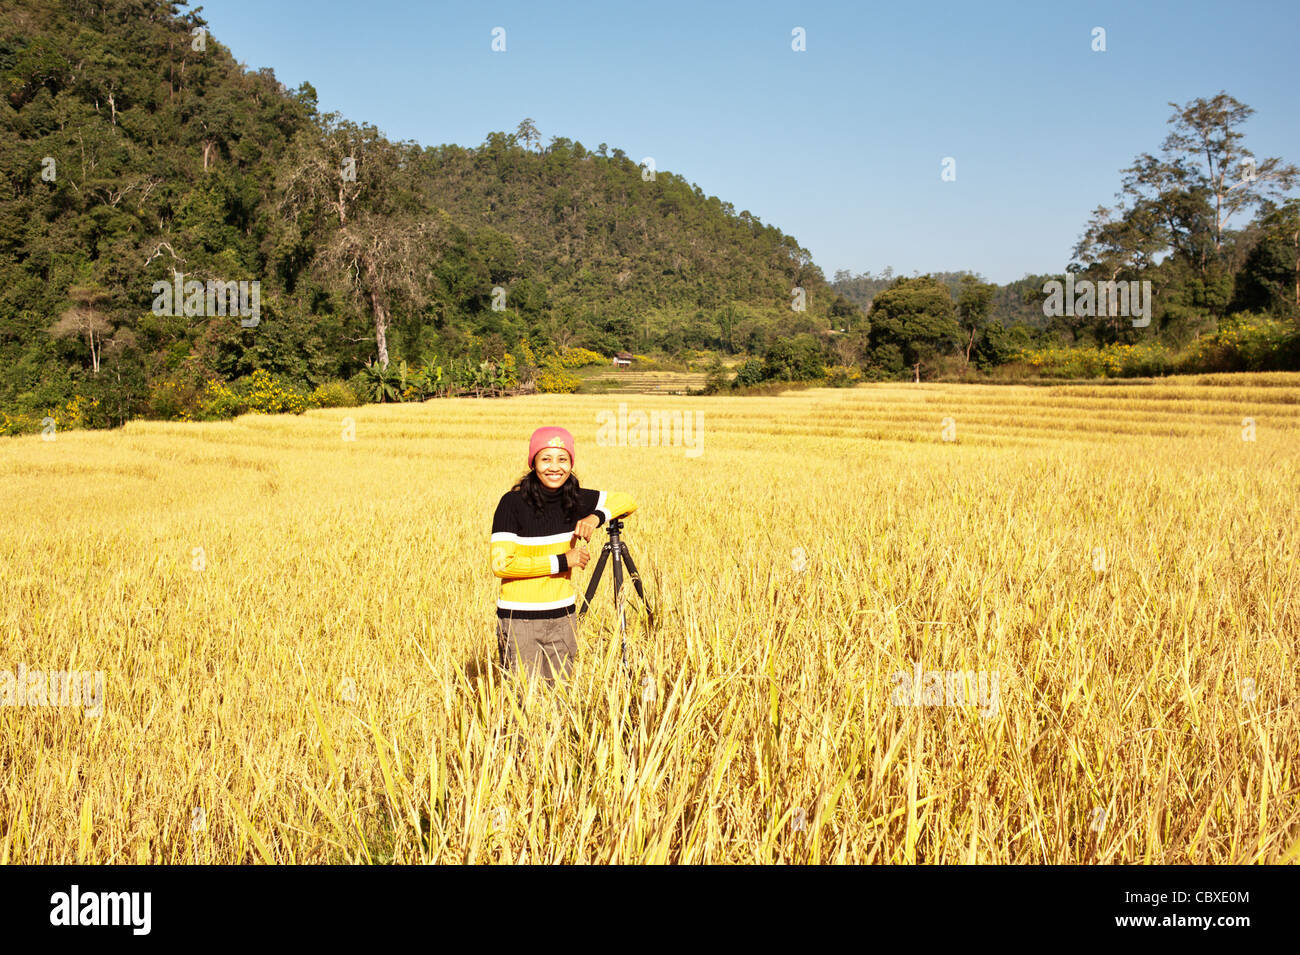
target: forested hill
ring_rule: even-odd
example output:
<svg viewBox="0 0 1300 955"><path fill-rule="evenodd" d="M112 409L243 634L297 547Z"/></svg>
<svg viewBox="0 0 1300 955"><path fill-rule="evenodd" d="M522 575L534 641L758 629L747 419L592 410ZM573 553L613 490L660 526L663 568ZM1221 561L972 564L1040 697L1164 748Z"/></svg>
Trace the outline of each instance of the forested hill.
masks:
<svg viewBox="0 0 1300 955"><path fill-rule="evenodd" d="M593 150L557 135L546 146L530 120L473 148L393 142L362 122L319 113L310 84L288 92L269 69L247 72L193 10L156 0L6 0L0 18L0 403L30 404L94 395L119 421L141 410L161 383L240 378L259 368L306 386L354 374L367 359L494 358L528 338L536 349L552 341L604 350L759 343L769 334L828 327L833 293L796 240L663 169L652 171L602 143ZM206 311L158 304L154 282L172 282L177 271L188 281L261 283L256 323ZM795 286L806 291L806 311L790 308Z"/></svg>

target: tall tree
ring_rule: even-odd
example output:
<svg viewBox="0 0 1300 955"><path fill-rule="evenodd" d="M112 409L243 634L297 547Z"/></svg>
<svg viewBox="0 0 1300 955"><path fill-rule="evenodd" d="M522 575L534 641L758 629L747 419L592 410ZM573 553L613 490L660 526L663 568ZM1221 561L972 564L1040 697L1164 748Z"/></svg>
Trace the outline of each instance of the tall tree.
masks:
<svg viewBox="0 0 1300 955"><path fill-rule="evenodd" d="M1242 142L1243 134L1236 129L1255 111L1222 91L1210 100L1199 98L1182 107L1170 102L1177 111L1168 121L1173 128L1164 141L1160 158L1143 152L1124 173L1123 189L1144 217L1149 211L1144 203L1152 203L1163 219L1170 245L1205 277L1209 273L1213 258L1221 251L1230 218L1239 211L1250 206L1261 207L1269 197L1292 188L1300 170L1274 156L1258 161ZM1147 230L1139 226L1134 234L1145 235Z"/></svg>
<svg viewBox="0 0 1300 955"><path fill-rule="evenodd" d="M85 338L91 357L93 374L98 375L100 368L100 359L105 337L114 329L103 313L102 307L110 298L105 290L95 287L75 286L68 291L75 304L63 312L59 319L48 331L54 339Z"/></svg>
<svg viewBox="0 0 1300 955"><path fill-rule="evenodd" d="M517 138L521 140L528 146L532 146L541 142L541 135L534 122L531 118L525 118L518 126L516 134Z"/></svg>
<svg viewBox="0 0 1300 955"><path fill-rule="evenodd" d="M982 334L987 324L993 295L996 290L996 285L982 282L976 275L968 274L963 276L956 308L958 321L967 340L965 348L965 363L969 367L972 350L978 335Z"/></svg>
<svg viewBox="0 0 1300 955"><path fill-rule="evenodd" d="M322 132L306 131L295 141L282 191L281 207L292 222L324 231L318 262L326 270L344 278L359 302L370 311L379 364L389 364L388 333L395 305L404 304L414 310L424 303L446 216L429 215L412 180L414 162L407 162L414 147L389 142L372 126L361 126L328 114Z"/></svg>

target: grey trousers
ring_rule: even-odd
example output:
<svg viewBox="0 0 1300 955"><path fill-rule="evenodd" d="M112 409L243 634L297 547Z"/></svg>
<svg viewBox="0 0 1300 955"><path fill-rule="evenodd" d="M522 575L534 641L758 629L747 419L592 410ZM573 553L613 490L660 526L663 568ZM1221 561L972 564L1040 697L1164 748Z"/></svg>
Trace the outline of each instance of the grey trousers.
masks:
<svg viewBox="0 0 1300 955"><path fill-rule="evenodd" d="M500 664L508 672L515 672L520 663L552 682L556 676L567 677L578 654L576 612L550 619L498 619L497 633Z"/></svg>

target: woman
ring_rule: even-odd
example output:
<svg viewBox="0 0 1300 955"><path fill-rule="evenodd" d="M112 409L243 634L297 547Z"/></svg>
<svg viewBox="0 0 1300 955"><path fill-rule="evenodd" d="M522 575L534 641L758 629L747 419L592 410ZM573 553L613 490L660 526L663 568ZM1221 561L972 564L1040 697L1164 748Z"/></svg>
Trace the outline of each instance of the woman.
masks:
<svg viewBox="0 0 1300 955"><path fill-rule="evenodd" d="M571 582L572 568L585 568L591 556L581 542L589 541L594 530L610 519L631 513L637 507L630 495L582 489L572 470L576 459L574 438L561 427L539 427L531 436L528 454L529 471L500 500L493 519L490 542L491 568L502 581L497 607L500 664L513 673L519 660L551 682L557 674L568 675L577 654L576 595Z"/></svg>

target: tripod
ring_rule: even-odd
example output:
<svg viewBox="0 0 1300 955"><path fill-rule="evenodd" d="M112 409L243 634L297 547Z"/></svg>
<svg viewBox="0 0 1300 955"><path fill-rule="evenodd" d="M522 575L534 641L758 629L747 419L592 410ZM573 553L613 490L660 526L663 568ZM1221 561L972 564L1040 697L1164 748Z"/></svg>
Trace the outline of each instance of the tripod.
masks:
<svg viewBox="0 0 1300 955"><path fill-rule="evenodd" d="M646 599L639 574L626 545L621 540L622 520L615 518L607 523L608 539L603 545L579 610L579 616L585 613L592 598L596 593L606 562L613 557L614 602L618 614L624 669L628 669L627 654L625 604L622 593L623 579L623 563L627 565L631 581L646 610L649 623L653 628L654 615Z"/></svg>

